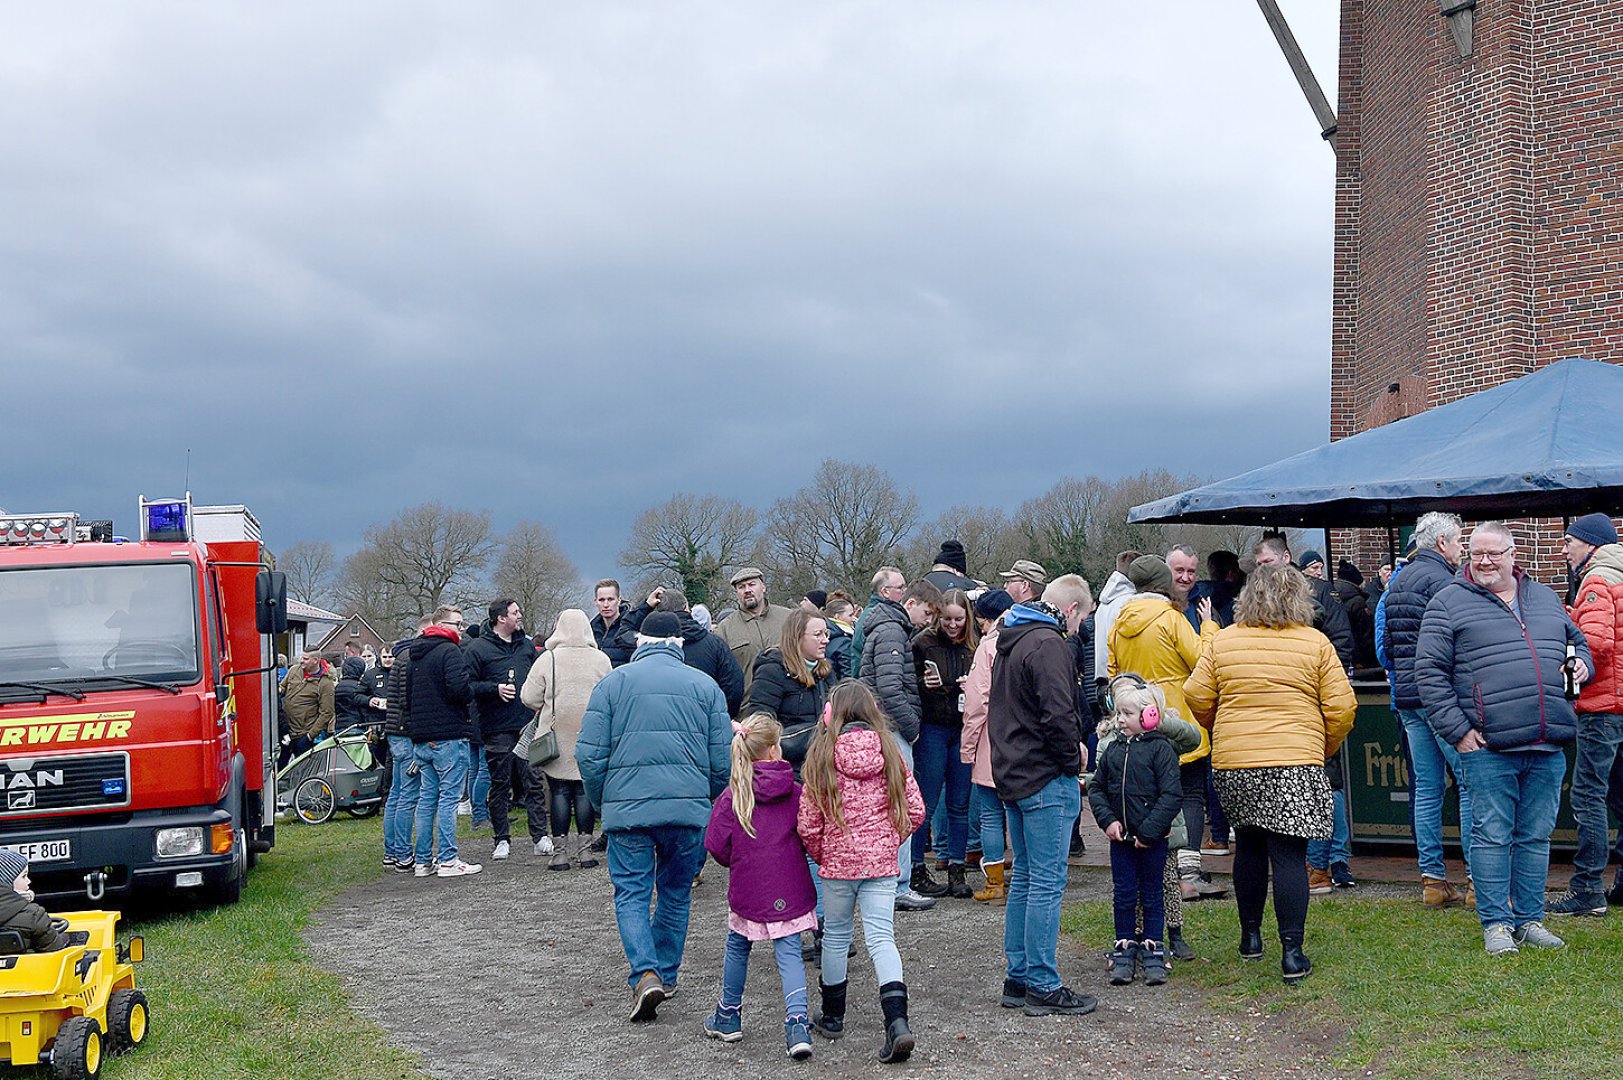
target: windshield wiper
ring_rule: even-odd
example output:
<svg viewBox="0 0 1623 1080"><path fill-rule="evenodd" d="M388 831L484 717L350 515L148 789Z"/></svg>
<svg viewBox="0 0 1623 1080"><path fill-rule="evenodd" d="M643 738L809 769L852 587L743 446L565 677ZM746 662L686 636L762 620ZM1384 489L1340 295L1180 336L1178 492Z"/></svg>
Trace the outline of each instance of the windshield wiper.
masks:
<svg viewBox="0 0 1623 1080"><path fill-rule="evenodd" d="M49 694L55 694L72 697L77 701L83 701L86 696L83 692L68 688L50 684L21 681L5 681L0 683L0 688L18 688L38 691Z"/></svg>
<svg viewBox="0 0 1623 1080"><path fill-rule="evenodd" d="M174 683L155 681L119 674L98 674L84 677L84 681L119 681L133 685L164 690L175 696L182 692L180 686Z"/></svg>

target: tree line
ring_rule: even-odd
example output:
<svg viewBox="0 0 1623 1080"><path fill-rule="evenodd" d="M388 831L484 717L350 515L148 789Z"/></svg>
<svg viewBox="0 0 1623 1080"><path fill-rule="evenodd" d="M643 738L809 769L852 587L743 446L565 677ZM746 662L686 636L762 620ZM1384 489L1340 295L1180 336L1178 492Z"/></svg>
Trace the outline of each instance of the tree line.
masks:
<svg viewBox="0 0 1623 1080"><path fill-rule="evenodd" d="M1261 531L1247 527L1128 524L1129 507L1200 485L1202 478L1154 470L1112 481L1093 476L1060 478L1048 491L1011 509L989 503L951 507L930 520L922 518L916 496L875 466L829 459L822 462L808 484L762 511L723 496L682 493L637 514L617 561L627 571L626 595L644 594L656 585L676 586L694 603L718 608L733 601L729 578L740 566L758 566L765 574L769 598L788 603L813 588L845 590L861 600L876 567L893 563L911 576L929 568L942 540L957 538L967 551L969 576L991 582L1017 558L1035 559L1052 575L1080 572L1096 590L1112 570L1119 550L1161 552L1174 543L1189 543L1202 553L1220 548L1246 555ZM361 548L340 562L328 542L302 542L285 549L279 560L294 598L344 613L359 612L384 635L409 629L417 616L444 602L479 607L498 594L517 598L531 627L551 626L561 609L587 604L590 590L546 526L525 520L502 536L493 532L488 511L455 510L433 502L405 509L390 522L367 529Z"/></svg>

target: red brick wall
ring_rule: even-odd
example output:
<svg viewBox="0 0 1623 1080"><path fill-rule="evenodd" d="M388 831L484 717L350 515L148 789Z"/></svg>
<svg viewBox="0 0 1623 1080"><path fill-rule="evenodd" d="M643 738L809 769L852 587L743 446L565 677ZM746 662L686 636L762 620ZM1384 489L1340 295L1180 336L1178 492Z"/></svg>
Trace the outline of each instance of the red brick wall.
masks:
<svg viewBox="0 0 1623 1080"><path fill-rule="evenodd" d="M1476 7L1473 55L1461 58L1436 0L1343 0L1331 372L1331 439L1340 439L1498 384L1569 355L1623 363L1623 4L1615 0L1482 0ZM1523 555L1545 581L1561 576L1559 520L1521 527ZM1368 572L1385 559L1385 535L1338 531L1331 544Z"/></svg>

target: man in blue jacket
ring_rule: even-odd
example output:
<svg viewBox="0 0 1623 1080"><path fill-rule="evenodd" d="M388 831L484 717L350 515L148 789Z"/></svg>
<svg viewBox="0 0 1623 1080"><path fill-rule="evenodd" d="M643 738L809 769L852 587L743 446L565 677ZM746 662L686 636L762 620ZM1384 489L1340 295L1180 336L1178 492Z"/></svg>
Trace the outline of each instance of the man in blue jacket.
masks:
<svg viewBox="0 0 1623 1080"><path fill-rule="evenodd" d="M676 615L659 610L645 619L630 663L614 670L592 690L574 751L588 798L601 811L618 929L630 967L633 1022L653 1019L657 1006L674 991L687 934L693 880L704 862L703 836L713 801L728 788L732 731L725 698L713 679L685 665L681 625Z"/></svg>
<svg viewBox="0 0 1623 1080"><path fill-rule="evenodd" d="M1471 863L1486 949L1491 956L1516 953L1519 946L1560 949L1565 943L1543 926L1550 837L1557 816L1566 763L1561 747L1576 738L1574 703L1564 695L1564 666L1580 684L1589 679L1591 656L1587 643L1556 594L1515 566L1515 539L1507 526L1493 521L1471 530L1468 564L1462 576L1432 597L1422 621L1416 651L1415 678L1428 722L1439 736L1456 748L1471 792L1473 813Z"/></svg>

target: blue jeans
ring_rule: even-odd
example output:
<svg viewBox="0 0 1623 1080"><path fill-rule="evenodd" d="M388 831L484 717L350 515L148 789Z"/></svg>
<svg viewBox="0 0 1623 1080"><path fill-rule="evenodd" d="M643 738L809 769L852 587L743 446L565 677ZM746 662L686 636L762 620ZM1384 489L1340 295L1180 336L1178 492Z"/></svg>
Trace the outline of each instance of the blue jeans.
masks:
<svg viewBox="0 0 1623 1080"><path fill-rule="evenodd" d="M798 934L771 941L782 986L786 1017L805 1017L808 1012L806 973ZM723 984L719 1004L721 1008L734 1011L741 1008L752 941L730 929L726 941L723 971Z"/></svg>
<svg viewBox="0 0 1623 1080"><path fill-rule="evenodd" d="M1623 714L1578 714L1577 719L1577 756L1570 798L1578 833L1578 847L1573 859L1572 892L1591 894L1602 892L1602 878L1610 850L1608 803L1623 817L1623 790L1609 790L1612 777L1620 762L1620 751L1623 747ZM1619 846L1623 848L1623 835L1619 835Z"/></svg>
<svg viewBox="0 0 1623 1080"><path fill-rule="evenodd" d="M910 876L912 864L912 844L910 838L902 838L898 852L898 875L894 891L899 895L910 892ZM914 747L898 736L895 741L909 773L914 772ZM927 823L920 827L927 828Z"/></svg>
<svg viewBox="0 0 1623 1080"><path fill-rule="evenodd" d="M468 764L468 740L459 739L414 743L414 756L419 768L420 791L415 820L415 863L420 866L429 864L434 853L436 828L438 832L438 855L432 860L444 864L457 860L456 831L456 806L460 800Z"/></svg>
<svg viewBox="0 0 1623 1080"><path fill-rule="evenodd" d="M468 768L465 779L461 799L471 802L472 812L472 821L477 825L489 821L487 801L490 785L490 776L488 766L480 747L470 742L468 744Z"/></svg>
<svg viewBox="0 0 1623 1080"><path fill-rule="evenodd" d="M894 939L894 915L895 885L890 877L853 880L825 879L823 885L825 911L822 980L825 985L836 985L846 981L848 976L848 954L853 935L855 909L860 905L866 948L874 965L878 986L903 980L902 964Z"/></svg>
<svg viewBox="0 0 1623 1080"><path fill-rule="evenodd" d="M1499 924L1521 925L1543 919L1551 834L1557 817L1566 761L1563 752L1534 750L1501 752L1483 749L1459 755L1473 799L1472 866L1479 919L1484 927Z"/></svg>
<svg viewBox="0 0 1623 1080"><path fill-rule="evenodd" d="M1005 853L1006 816L1003 803L998 799L994 788L972 785L971 800L971 815L978 821L983 853L983 862L1003 862Z"/></svg>
<svg viewBox="0 0 1623 1080"><path fill-rule="evenodd" d="M938 843L936 852L947 855L950 862L963 864L967 848L967 814L971 783L971 766L962 763L959 750L961 731L937 724L924 724L914 749L917 779L926 808L935 809L944 792L947 814L947 843L944 851ZM929 837L926 829L922 828L912 835L912 864L922 864Z"/></svg>
<svg viewBox="0 0 1623 1080"><path fill-rule="evenodd" d="M607 864L614 892L614 906L619 933L631 970L628 981L633 987L644 973L654 971L665 986L675 986L687 936L693 880L704 863L703 828L671 825L641 829L608 831Z"/></svg>
<svg viewBox="0 0 1623 1080"><path fill-rule="evenodd" d="M410 768L415 758L414 745L408 736L390 735L387 740L391 758L391 784L383 812L384 846L385 855L401 862L413 857L412 835L420 791L420 775L411 775Z"/></svg>
<svg viewBox="0 0 1623 1080"><path fill-rule="evenodd" d="M1446 788L1445 766L1455 776L1458 793L1461 846L1469 876L1472 823L1471 797L1460 766L1460 756L1454 747L1436 735L1420 709L1399 709L1398 714L1404 730L1408 747L1413 794L1411 806L1420 872L1425 876L1441 880L1446 878L1442 837L1442 817Z"/></svg>
<svg viewBox="0 0 1623 1080"><path fill-rule="evenodd" d="M1131 841L1124 842L1110 841L1110 847L1115 933L1117 941L1137 939L1137 916L1139 904L1143 906L1143 941L1164 941L1165 915L1163 880L1168 852L1166 839L1147 848L1139 848Z"/></svg>
<svg viewBox="0 0 1623 1080"><path fill-rule="evenodd" d="M1332 790L1331 795L1333 818L1333 834L1331 840L1311 840L1308 844L1306 860L1310 867L1320 870L1327 870L1334 862L1346 863L1350 861L1350 832L1346 804L1346 794L1344 790Z"/></svg>
<svg viewBox="0 0 1623 1080"><path fill-rule="evenodd" d="M1004 803L1008 815L1010 839L1016 864L1008 879L1004 944L1007 962L1006 977L1039 994L1050 993L1062 984L1057 968L1057 951L1063 895L1068 879L1068 854L1073 825L1080 811L1081 795L1077 777L1061 775L1027 798Z"/></svg>

